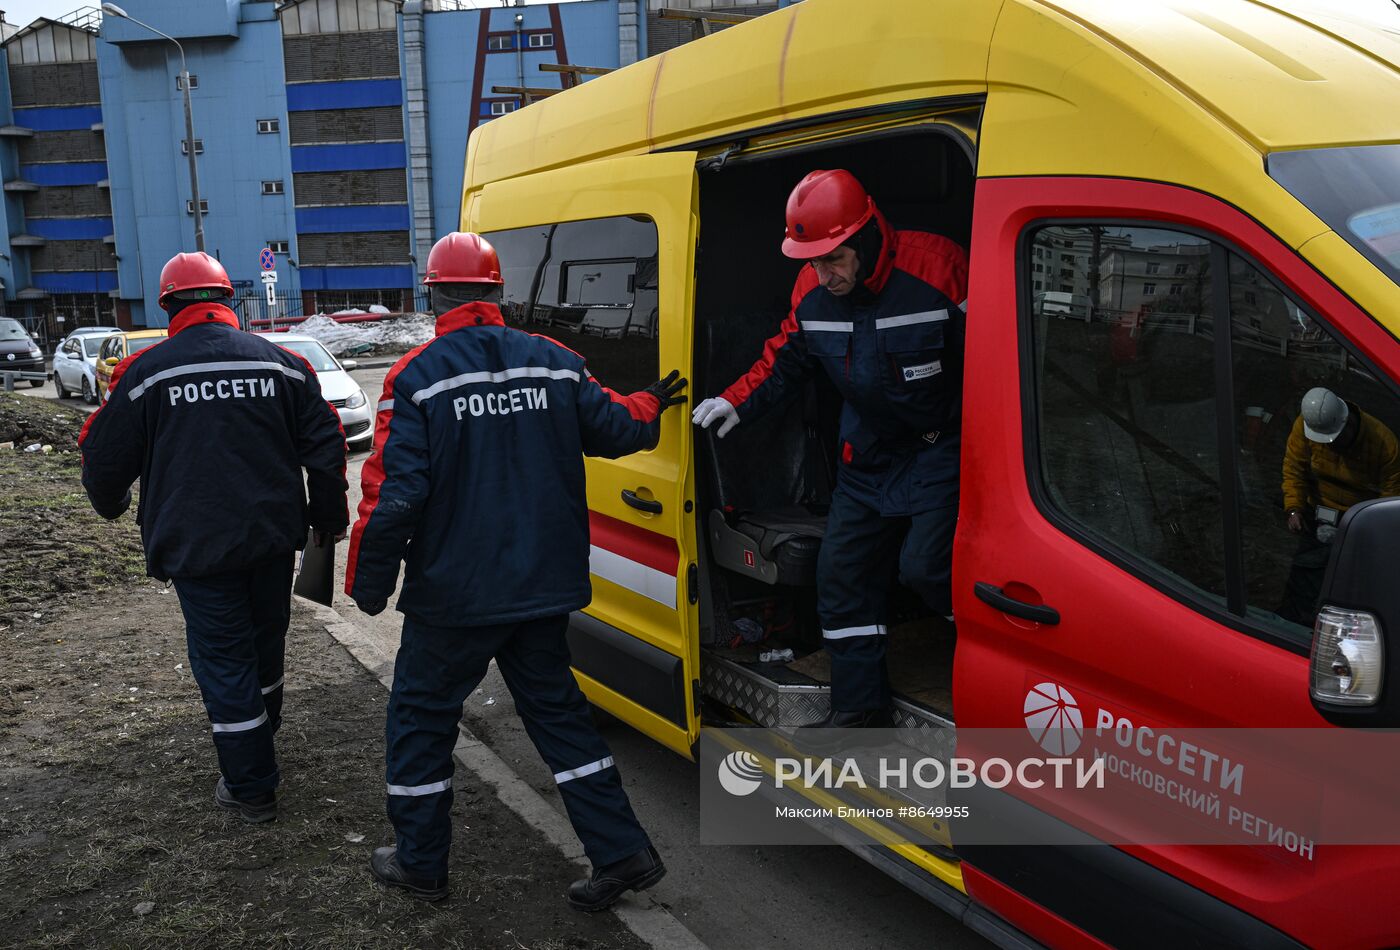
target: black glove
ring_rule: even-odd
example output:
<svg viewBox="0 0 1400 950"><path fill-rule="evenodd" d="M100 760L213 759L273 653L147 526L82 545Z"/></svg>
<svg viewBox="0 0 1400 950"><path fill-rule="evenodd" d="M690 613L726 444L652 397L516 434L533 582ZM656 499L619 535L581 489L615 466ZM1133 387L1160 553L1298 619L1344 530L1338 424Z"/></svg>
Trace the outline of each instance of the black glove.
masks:
<svg viewBox="0 0 1400 950"><path fill-rule="evenodd" d="M665 377L649 386L644 390L657 398L660 404L660 409L663 413L669 407L685 403L688 398L684 395L678 395L686 386L688 381L684 378L679 378L679 370L673 370Z"/></svg>
<svg viewBox="0 0 1400 950"><path fill-rule="evenodd" d="M379 614L387 607L387 600L367 601L361 601L357 600L356 604L359 610L367 615L374 616Z"/></svg>
<svg viewBox="0 0 1400 950"><path fill-rule="evenodd" d="M337 532L312 528L311 541L318 547L324 547L333 545L344 539L346 535L344 527Z"/></svg>

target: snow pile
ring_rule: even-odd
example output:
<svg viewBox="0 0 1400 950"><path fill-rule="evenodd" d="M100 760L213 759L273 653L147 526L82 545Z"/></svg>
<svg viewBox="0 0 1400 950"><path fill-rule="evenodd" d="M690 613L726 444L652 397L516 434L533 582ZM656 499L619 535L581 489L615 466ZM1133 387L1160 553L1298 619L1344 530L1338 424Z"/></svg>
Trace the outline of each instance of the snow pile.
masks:
<svg viewBox="0 0 1400 950"><path fill-rule="evenodd" d="M319 340L337 357L353 356L373 350L381 350L387 353L404 353L433 339L433 318L427 313L412 313L375 323L337 323L321 312L290 328L292 333L302 333Z"/></svg>
<svg viewBox="0 0 1400 950"><path fill-rule="evenodd" d="M291 328L293 332L308 335L322 342L331 353L337 356L357 355L372 350L382 350L386 352L404 352L431 340L434 335L434 318L427 314L415 313L380 322L350 323L342 324L325 315L318 314ZM364 311L346 311L351 313Z"/></svg>

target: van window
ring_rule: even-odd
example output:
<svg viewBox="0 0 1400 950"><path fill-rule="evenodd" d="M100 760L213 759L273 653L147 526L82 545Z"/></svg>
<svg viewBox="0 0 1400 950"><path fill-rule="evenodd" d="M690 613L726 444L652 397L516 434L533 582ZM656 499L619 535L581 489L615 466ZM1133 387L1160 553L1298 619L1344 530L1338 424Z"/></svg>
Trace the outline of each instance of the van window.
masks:
<svg viewBox="0 0 1400 950"><path fill-rule="evenodd" d="M581 354L598 381L624 395L641 389L659 378L658 323L658 242L656 225L646 217L621 216L490 232L484 235L499 253L505 283L502 310L508 324L529 332L547 335Z"/></svg>
<svg viewBox="0 0 1400 950"><path fill-rule="evenodd" d="M1119 549L1157 570L1165 569L1207 597L1224 602L1225 580L1213 365L1214 322L1210 300L1209 242L1194 235L1162 229L1054 226L1037 230L1033 244L1071 248L1073 289L1086 306L1059 305L1051 295L1037 295L1034 336L1041 474L1050 502L1102 544ZM1180 295L1160 295L1146 276L1182 261L1194 278Z"/></svg>
<svg viewBox="0 0 1400 950"><path fill-rule="evenodd" d="M1241 529L1250 614L1305 639L1309 637L1336 523L1348 507L1365 499L1400 494L1400 402L1309 313L1289 298L1249 261L1230 255L1231 329L1235 416L1238 428ZM1332 441L1324 444L1309 438L1302 412L1303 400L1318 388L1336 396L1317 421L1346 422ZM1297 509L1299 516L1290 523L1288 510ZM1333 431L1314 432L1327 439Z"/></svg>
<svg viewBox="0 0 1400 950"><path fill-rule="evenodd" d="M1357 356L1259 267L1219 243L1196 234L1168 229L1056 223L1031 233L1032 246L1075 246L1074 294L1027 293L1038 455L1041 502L1101 550L1116 554L1150 580L1187 593L1193 601L1244 617L1267 638L1299 647L1308 644L1335 528L1345 510L1360 501L1400 493L1400 400ZM1168 272L1180 279L1163 295L1150 274ZM1222 460L1218 440L1222 428L1237 450ZM1023 261L1023 286L1031 286L1033 253ZM1220 390L1226 353L1232 392ZM1216 327L1229 327L1227 340L1216 341Z"/></svg>
<svg viewBox="0 0 1400 950"><path fill-rule="evenodd" d="M1303 150L1274 153L1268 157L1266 167L1271 176L1395 282L1400 285L1400 143Z"/></svg>

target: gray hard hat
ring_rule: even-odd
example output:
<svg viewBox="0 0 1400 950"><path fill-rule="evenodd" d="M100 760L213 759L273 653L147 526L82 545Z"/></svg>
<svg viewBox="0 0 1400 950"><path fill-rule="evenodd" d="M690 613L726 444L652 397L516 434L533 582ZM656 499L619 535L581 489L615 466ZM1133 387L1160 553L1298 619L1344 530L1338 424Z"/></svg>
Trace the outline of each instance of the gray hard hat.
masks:
<svg viewBox="0 0 1400 950"><path fill-rule="evenodd" d="M1347 403L1330 390L1323 387L1315 387L1307 392L1301 401L1301 413L1304 423L1304 434L1312 441L1325 444L1332 443L1342 432L1347 422L1349 414Z"/></svg>

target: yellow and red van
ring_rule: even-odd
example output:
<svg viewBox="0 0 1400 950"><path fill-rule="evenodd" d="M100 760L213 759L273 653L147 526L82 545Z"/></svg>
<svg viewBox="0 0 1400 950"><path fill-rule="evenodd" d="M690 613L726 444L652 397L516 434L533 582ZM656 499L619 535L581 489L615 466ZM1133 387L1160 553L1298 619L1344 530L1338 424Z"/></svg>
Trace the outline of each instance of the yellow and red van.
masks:
<svg viewBox="0 0 1400 950"><path fill-rule="evenodd" d="M1395 21L1305 0L809 0L586 83L476 129L467 152L461 226L491 239L505 266L507 320L578 349L601 381L625 393L681 367L696 399L716 393L749 366L784 317L797 266L779 254L786 194L812 168L850 168L897 227L940 232L970 249L961 506L954 565L956 628L916 619L890 635L899 724L934 730L1031 726L1047 703L1091 732L1106 720L1175 729L1400 727L1400 617L1374 557L1347 556L1393 512L1384 478L1364 486L1352 512L1330 507L1310 488L1299 402L1311 388L1329 388L1358 417L1400 434L1400 34ZM688 757L707 721L785 727L819 716L827 701L811 578L831 481L832 395L817 381L803 401L715 442L680 414L666 415L659 447L633 458L588 461L595 599L569 633L577 674L592 702ZM1080 846L961 847L883 846L872 858L1002 944L1388 947L1400 944L1400 851L1394 847L1122 845L1093 840L1094 815L1059 814L1087 837ZM793 664L762 663L734 631L744 618L796 652ZM1038 808L1034 795L1004 793L979 802L1011 828ZM1327 779L1339 788L1363 779L1342 767Z"/></svg>

